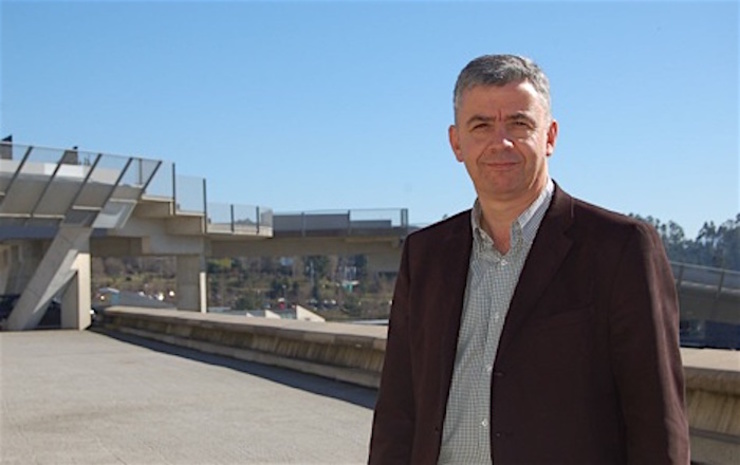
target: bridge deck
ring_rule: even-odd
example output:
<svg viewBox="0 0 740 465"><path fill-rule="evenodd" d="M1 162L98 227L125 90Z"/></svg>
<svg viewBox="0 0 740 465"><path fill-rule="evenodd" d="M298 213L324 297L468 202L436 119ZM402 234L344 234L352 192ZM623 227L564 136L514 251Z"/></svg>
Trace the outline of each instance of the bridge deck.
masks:
<svg viewBox="0 0 740 465"><path fill-rule="evenodd" d="M0 464L188 464L260 464L264 463L337 464L362 463L366 459L375 391L294 372L211 355L134 338L107 335L88 331L36 331L0 334L0 395L2 402L0 434Z"/></svg>

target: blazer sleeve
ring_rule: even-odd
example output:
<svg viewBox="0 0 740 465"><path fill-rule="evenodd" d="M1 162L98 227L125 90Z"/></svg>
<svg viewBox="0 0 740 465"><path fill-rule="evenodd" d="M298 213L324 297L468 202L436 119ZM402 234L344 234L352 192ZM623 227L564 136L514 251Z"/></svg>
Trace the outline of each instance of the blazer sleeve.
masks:
<svg viewBox="0 0 740 465"><path fill-rule="evenodd" d="M612 364L626 431L628 464L689 464L689 435L684 403L683 371L679 348L678 333L679 309L672 272L660 239L654 229L646 224L637 224L623 249L613 282L610 298L610 331Z"/></svg>
<svg viewBox="0 0 740 465"><path fill-rule="evenodd" d="M399 271L396 282L391 310L385 356L377 402L375 407L369 454L369 464L407 464L411 462L412 446L414 434L415 414L411 365L409 327L409 287L410 283L408 239L404 245Z"/></svg>

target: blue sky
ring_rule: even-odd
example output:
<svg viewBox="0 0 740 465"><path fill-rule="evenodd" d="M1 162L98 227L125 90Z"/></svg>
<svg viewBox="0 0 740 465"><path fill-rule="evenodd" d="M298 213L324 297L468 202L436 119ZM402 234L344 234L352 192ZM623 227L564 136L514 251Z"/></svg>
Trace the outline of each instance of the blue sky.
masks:
<svg viewBox="0 0 740 465"><path fill-rule="evenodd" d="M463 166L456 162L447 142L447 127L452 121L451 94L458 71L471 59L484 53L520 53L534 58L549 74L560 135L550 167L553 178L569 193L614 210L676 221L693 238L704 221L724 222L740 212L738 2L619 1L615 2L382 1L80 2L3 0L0 9L1 136L12 134L16 143L84 149L174 161L180 174L206 177L209 201L268 206L278 212L347 209L408 208L411 223L427 224L471 206L475 195Z"/></svg>

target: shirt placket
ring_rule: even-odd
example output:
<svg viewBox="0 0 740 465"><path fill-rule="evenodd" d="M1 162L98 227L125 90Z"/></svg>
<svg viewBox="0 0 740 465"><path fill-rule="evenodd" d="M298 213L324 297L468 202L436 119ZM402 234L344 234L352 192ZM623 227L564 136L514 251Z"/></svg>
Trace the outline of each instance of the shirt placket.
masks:
<svg viewBox="0 0 740 465"><path fill-rule="evenodd" d="M496 329L502 324L501 320L502 316L501 312L497 307L495 295L496 289L496 283L505 264L500 254L494 250L491 243L491 248L486 252L484 262L487 268L484 288L483 292L487 297L484 307L484 318L482 327L486 328L482 336L483 340L483 349L480 355L478 370L479 381L476 385L480 387L477 392L479 399L479 410L478 441L479 461L487 460L490 455L490 426L491 422L490 395L491 378L493 370L493 360L498 339L495 335L497 333Z"/></svg>

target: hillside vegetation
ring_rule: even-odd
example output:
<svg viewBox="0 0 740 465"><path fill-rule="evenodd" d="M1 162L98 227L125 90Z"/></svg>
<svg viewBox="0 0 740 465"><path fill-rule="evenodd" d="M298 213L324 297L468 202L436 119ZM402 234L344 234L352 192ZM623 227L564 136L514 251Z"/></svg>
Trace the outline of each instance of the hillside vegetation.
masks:
<svg viewBox="0 0 740 465"><path fill-rule="evenodd" d="M209 260L207 266L209 308L219 307L235 310L251 310L280 307L298 304L315 311L329 320L387 318L396 276L368 273L367 257L360 255L347 256L329 255L324 256L282 257L240 257ZM686 238L683 228L672 221L665 223L653 217L632 216L652 224L661 236L669 257L673 261L735 270L740 272L740 213L735 219L716 225L712 222L705 223L695 239ZM109 287L143 293L167 301L176 302L176 262L174 257L134 257L128 258L94 257L92 262L93 290Z"/></svg>

